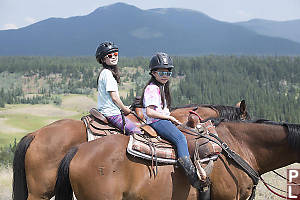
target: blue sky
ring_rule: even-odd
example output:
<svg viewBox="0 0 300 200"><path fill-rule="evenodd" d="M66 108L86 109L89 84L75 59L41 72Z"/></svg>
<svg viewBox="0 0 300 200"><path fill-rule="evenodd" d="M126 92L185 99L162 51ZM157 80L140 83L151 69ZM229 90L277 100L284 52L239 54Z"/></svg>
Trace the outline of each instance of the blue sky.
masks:
<svg viewBox="0 0 300 200"><path fill-rule="evenodd" d="M139 0L126 0L122 1L114 0L107 1L93 0L0 0L0 30L23 27L42 20L52 17L61 17L65 18L71 16L86 15L93 11L99 7L104 6L118 2L123 2L132 5L134 5L141 9L162 8L168 8L172 7L193 9L204 13L213 18L218 20L230 22L245 21L256 18L279 21L283 21L296 19L300 19L300 0L187 0L147 0L143 1Z"/></svg>

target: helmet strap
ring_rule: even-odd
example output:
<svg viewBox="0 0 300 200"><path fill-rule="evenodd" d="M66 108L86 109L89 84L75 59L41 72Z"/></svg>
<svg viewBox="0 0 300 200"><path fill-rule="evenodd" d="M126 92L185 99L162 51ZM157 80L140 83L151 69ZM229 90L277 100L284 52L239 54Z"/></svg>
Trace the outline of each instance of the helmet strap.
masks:
<svg viewBox="0 0 300 200"><path fill-rule="evenodd" d="M102 62L103 67L107 69L116 67L118 65L108 65L104 62Z"/></svg>
<svg viewBox="0 0 300 200"><path fill-rule="evenodd" d="M166 84L161 83L158 81L157 80L153 74L152 75L152 71L148 73L153 77L153 79L154 83L159 86L163 86Z"/></svg>

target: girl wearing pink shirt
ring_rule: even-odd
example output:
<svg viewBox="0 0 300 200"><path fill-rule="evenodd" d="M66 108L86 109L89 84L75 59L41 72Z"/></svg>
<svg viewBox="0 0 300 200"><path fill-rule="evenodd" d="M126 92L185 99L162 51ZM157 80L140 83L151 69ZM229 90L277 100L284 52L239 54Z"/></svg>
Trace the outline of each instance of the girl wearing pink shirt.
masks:
<svg viewBox="0 0 300 200"><path fill-rule="evenodd" d="M158 53L152 57L149 64L151 78L145 87L141 99L143 107L143 113L146 119L147 124L154 128L160 136L176 145L177 148L178 160L180 164L183 168L190 181L191 185L199 190L201 187L201 182L198 177L195 167L190 158L188 148L187 141L184 135L174 124L181 124L177 119L170 115L169 109L171 105L171 98L169 86L169 80L172 73L172 69L174 68L172 59L165 53Z"/></svg>

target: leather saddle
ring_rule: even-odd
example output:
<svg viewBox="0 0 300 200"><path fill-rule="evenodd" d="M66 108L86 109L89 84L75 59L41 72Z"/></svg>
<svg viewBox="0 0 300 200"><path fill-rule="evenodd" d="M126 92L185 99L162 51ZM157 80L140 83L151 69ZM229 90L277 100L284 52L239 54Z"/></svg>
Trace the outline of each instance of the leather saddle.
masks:
<svg viewBox="0 0 300 200"><path fill-rule="evenodd" d="M87 134L93 134L93 135L98 137L110 135L115 134L121 134L121 130L115 127L110 124L105 116L95 108L92 108L89 112L90 114L81 118L81 119L85 124L87 128ZM146 124L141 124L139 128L146 134L147 134L152 137L156 137L158 136L156 131L150 126ZM135 109L139 112L136 113L140 118L144 120L142 115L141 108L137 108Z"/></svg>
<svg viewBox="0 0 300 200"><path fill-rule="evenodd" d="M173 164L177 162L176 147L168 141L163 139L158 136L156 132L151 126L147 125L141 125L141 129L147 134L141 135L136 134L131 135L127 149L128 153L145 159L151 160L155 160L162 163L169 163ZM88 140L89 141L100 137L117 134L122 134L121 130L111 125L103 114L100 113L96 108L92 108L89 112L89 115L82 117L81 119L85 124L87 128ZM217 145L207 139L203 138L196 139L195 147L195 151L197 155L195 159L199 160L204 159L217 154L221 152L221 148ZM215 128L210 120L204 123L196 123L192 113L191 113L188 119L187 125L194 125L189 127L194 130L203 134L214 133L212 134L217 134ZM88 136L93 134L93 137Z"/></svg>
<svg viewBox="0 0 300 200"><path fill-rule="evenodd" d="M100 113L96 108L92 108L89 112L90 114L81 118L81 119L85 124L87 128L87 134L91 134L95 136L100 137L116 134L120 134L122 132L117 128L115 127L110 124L109 123L105 116Z"/></svg>
<svg viewBox="0 0 300 200"><path fill-rule="evenodd" d="M176 147L169 142L159 137L150 137L147 135L139 135L135 134L130 136L130 139L127 148L127 152L132 155L145 159L150 160L154 160L160 163L173 164L177 162ZM211 157L217 158L215 157L222 151L221 147L212 142L205 138L200 138L191 141L196 143L191 145L195 147L194 160L199 160L204 162L210 160ZM215 128L210 120L204 123L198 124L198 127L192 130L200 132L213 139L209 134L209 133L218 135Z"/></svg>

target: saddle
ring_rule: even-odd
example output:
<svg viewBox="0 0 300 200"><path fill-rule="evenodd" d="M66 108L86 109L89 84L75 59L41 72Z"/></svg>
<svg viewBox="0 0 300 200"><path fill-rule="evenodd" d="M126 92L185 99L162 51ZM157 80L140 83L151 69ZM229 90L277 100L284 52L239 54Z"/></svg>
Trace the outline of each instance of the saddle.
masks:
<svg viewBox="0 0 300 200"><path fill-rule="evenodd" d="M117 128L111 125L103 114L100 113L96 108L92 108L89 112L91 114L82 117L81 120L85 123L87 130L87 140L89 141L106 136L110 135L119 134L122 132Z"/></svg>
<svg viewBox="0 0 300 200"><path fill-rule="evenodd" d="M130 136L129 143L128 142L127 152L132 155L145 159L150 160L154 160L159 163L169 164L173 164L177 163L176 147L168 141L163 139L158 136L156 132L151 126L147 125L143 125L140 127L145 134L143 135L135 134ZM121 130L109 124L105 116L100 113L96 108L92 108L89 112L90 114L81 118L81 119L85 124L87 128L87 137L88 141L110 135L121 134ZM220 153L222 149L219 146L205 138L200 138L196 140L192 140L196 143L195 144L194 160L197 160L203 163L212 159L216 159L218 157L216 155ZM195 132L199 133L204 134L208 137L212 138L209 133L217 135L215 128L210 120L203 123L198 123L197 118L195 118L193 113L191 112L188 118L188 122L184 126ZM186 131L185 128L177 127L182 131Z"/></svg>
<svg viewBox="0 0 300 200"><path fill-rule="evenodd" d="M158 163L173 164L177 163L176 147L169 142L160 138L159 136L155 137L149 137L149 135L139 135L135 134L130 136L129 142L127 148L127 152L132 155L145 159L154 161ZM194 160L198 160L202 163L206 162L213 159L214 160L216 159L218 154L222 151L221 147L205 138L200 138L195 140L189 141L187 142L194 142L195 149L194 156ZM198 124L196 128L192 129L190 128L188 129L193 131L198 132L205 135L210 138L213 139L209 134L209 133L217 135L215 128L210 120L203 123ZM181 131L185 128L178 127Z"/></svg>

